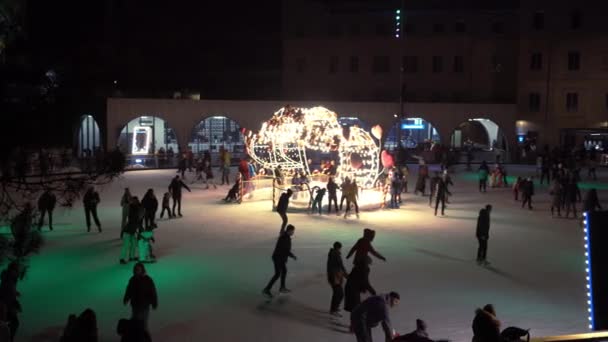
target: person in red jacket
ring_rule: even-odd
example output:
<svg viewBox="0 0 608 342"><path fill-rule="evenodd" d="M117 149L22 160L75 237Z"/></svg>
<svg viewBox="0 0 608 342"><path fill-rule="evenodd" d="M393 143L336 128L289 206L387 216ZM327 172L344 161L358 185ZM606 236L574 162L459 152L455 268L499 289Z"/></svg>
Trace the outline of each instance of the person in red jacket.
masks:
<svg viewBox="0 0 608 342"><path fill-rule="evenodd" d="M375 231L368 228L364 229L363 237L359 239L349 252L346 257L347 260L355 253L355 257L353 263L356 265L364 262L369 253L382 260L386 262L386 258L376 251L371 244L375 236Z"/></svg>
<svg viewBox="0 0 608 342"><path fill-rule="evenodd" d="M148 329L148 320L150 309L151 307L156 310L158 303L157 294L154 282L146 273L144 265L140 262L135 264L133 271L133 275L128 284L123 300L124 304L130 303L132 310L132 319L135 320L142 321L147 332Z"/></svg>

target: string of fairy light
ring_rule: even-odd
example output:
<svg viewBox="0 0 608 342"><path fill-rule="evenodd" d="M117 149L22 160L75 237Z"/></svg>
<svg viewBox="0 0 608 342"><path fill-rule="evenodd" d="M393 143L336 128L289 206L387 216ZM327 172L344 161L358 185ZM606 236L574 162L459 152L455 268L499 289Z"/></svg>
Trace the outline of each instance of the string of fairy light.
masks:
<svg viewBox="0 0 608 342"><path fill-rule="evenodd" d="M310 174L309 164L306 155L306 150L318 151L322 153L338 152L338 163L337 176L342 178L347 177L354 179L363 187L372 187L378 173L380 147L370 133L357 126L350 127L346 138L343 134L343 129L338 120L337 114L323 107L299 108L287 106L274 113L271 119L263 123L261 129L256 133L249 131L245 133L245 142L248 153L254 160L265 168L275 169L280 168L289 172L299 171Z"/></svg>

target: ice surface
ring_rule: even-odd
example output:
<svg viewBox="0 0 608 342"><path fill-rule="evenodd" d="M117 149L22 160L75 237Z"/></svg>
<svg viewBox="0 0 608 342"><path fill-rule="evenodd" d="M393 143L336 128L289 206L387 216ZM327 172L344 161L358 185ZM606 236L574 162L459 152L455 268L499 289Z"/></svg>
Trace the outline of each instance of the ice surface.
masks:
<svg viewBox="0 0 608 342"><path fill-rule="evenodd" d="M522 209L513 201L511 188L491 189L485 194L477 193L474 175L460 172L454 176L455 186L446 217L434 217L427 198L406 194L401 210L363 211L360 220L323 215L291 214L288 219L297 227L292 248L299 260L289 262L288 286L294 292L268 301L259 293L273 273L271 257L281 220L266 201L227 205L221 201L230 187L224 186L216 190L203 190L201 185L193 185L193 192L184 194L183 218L159 221L154 248L160 262L146 266L159 291L159 308L151 313L150 325L154 341L354 341L354 336L346 333L348 322L346 316L337 324L327 316L331 291L325 276L326 255L334 241L342 241L346 252L360 236L363 228L370 227L378 231L374 246L388 258L387 263L374 259L370 280L379 292L395 290L401 293L401 305L391 312L394 326L401 334L413 330L416 317L427 321L431 337L470 342L474 309L493 302L503 326L530 328L533 336L586 332L586 307L582 229L578 220L552 219L549 212L549 198L546 187L537 187L534 212ZM141 198L147 188L154 188L159 201L175 171L130 171L121 179L101 190L100 216L104 231L86 233L82 208L56 210L55 231L44 233L48 241L41 254L33 257L27 278L19 284L23 307L18 341L56 341L70 313L79 313L89 306L96 311L102 341L118 341L115 331L117 320L130 316L130 309L122 304L123 293L132 271L132 265L119 265L120 196L125 185ZM475 259L477 245L474 232L478 210L487 203L493 204L488 259L493 263L487 268L476 266ZM510 167L510 174L531 174L532 169ZM374 330L375 339L382 340L380 328ZM606 190L601 190L600 198L607 199ZM410 188L416 179L410 175Z"/></svg>

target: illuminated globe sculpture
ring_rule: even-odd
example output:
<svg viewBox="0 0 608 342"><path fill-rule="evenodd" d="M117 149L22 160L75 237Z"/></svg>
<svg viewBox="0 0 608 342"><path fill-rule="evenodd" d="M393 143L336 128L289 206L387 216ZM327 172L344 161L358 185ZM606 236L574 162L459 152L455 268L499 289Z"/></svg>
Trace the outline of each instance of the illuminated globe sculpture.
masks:
<svg viewBox="0 0 608 342"><path fill-rule="evenodd" d="M254 160L265 168L274 170L279 167L285 171L311 173L306 150L318 151L322 153L338 152L337 177L341 179L348 177L356 180L361 188L372 188L379 172L379 146L370 133L356 126L345 129L339 124L337 114L323 107L299 108L287 106L276 112L271 119L263 123L261 130L257 133L249 131L245 134L247 152Z"/></svg>

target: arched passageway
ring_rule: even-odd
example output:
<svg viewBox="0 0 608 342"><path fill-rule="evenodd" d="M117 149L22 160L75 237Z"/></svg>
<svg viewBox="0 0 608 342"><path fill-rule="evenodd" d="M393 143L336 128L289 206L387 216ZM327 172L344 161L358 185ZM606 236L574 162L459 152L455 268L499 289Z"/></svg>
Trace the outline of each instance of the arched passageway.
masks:
<svg viewBox="0 0 608 342"><path fill-rule="evenodd" d="M492 120L485 118L472 118L459 124L454 130L451 136L450 142L453 149L463 151L471 151L474 160L478 161L482 160L493 161L498 160L505 161L508 155L509 150L508 141L502 129Z"/></svg>
<svg viewBox="0 0 608 342"><path fill-rule="evenodd" d="M194 154L201 155L206 151L210 152L213 164L218 164L220 149L223 148L232 154L232 159L240 160L246 156L244 141L240 126L236 121L224 116L213 116L205 118L194 127L187 147L191 149Z"/></svg>
<svg viewBox="0 0 608 342"><path fill-rule="evenodd" d="M77 144L78 148L77 153L78 157L90 157L94 155L96 150L97 150L101 147L101 143L100 130L98 125L96 121L92 115L83 115L80 120L79 128L77 138Z"/></svg>
<svg viewBox="0 0 608 342"><path fill-rule="evenodd" d="M155 116L140 116L127 123L121 130L118 139L117 145L127 157L128 165L132 167L172 167L176 165L176 157L179 152L179 147L176 135L172 128L169 127L163 118Z"/></svg>

